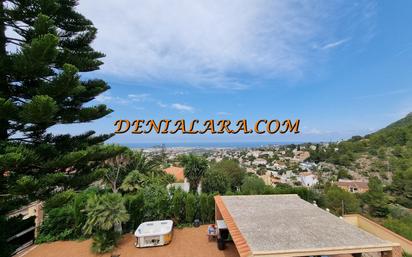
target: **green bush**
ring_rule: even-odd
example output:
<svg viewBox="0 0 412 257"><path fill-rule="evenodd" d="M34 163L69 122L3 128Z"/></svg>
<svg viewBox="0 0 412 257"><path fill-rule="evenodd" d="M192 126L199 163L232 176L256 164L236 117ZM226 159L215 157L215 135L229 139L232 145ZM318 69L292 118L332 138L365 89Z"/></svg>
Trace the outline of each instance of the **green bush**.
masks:
<svg viewBox="0 0 412 257"><path fill-rule="evenodd" d="M204 193L202 193L199 198L199 202L200 216L202 222L204 223L208 223L209 219L209 212L208 207L209 209L208 199L208 195Z"/></svg>
<svg viewBox="0 0 412 257"><path fill-rule="evenodd" d="M159 185L153 184L143 188L144 207L142 208L145 210L144 217L144 221L148 221L165 219L169 217L170 210L169 208L170 200L168 192L166 187Z"/></svg>
<svg viewBox="0 0 412 257"><path fill-rule="evenodd" d="M211 169L207 171L203 177L202 182L202 192L207 193L218 193L223 194L230 190L230 179L227 173L219 169Z"/></svg>
<svg viewBox="0 0 412 257"><path fill-rule="evenodd" d="M185 222L188 223L193 223L196 213L196 196L190 193L186 196L185 203Z"/></svg>
<svg viewBox="0 0 412 257"><path fill-rule="evenodd" d="M242 194L248 195L263 194L265 191L265 185L264 181L260 178L256 176L249 176L245 178L241 187L241 190Z"/></svg>
<svg viewBox="0 0 412 257"><path fill-rule="evenodd" d="M44 211L47 212L52 209L61 207L68 203L72 201L76 195L77 194L73 191L75 190L69 190L61 192L60 192L52 196L52 197L45 201L44 207Z"/></svg>
<svg viewBox="0 0 412 257"><path fill-rule="evenodd" d="M181 189L179 188L173 191L173 193L171 203L171 216L172 216L175 223L179 224L185 221L185 200L187 193L186 193Z"/></svg>
<svg viewBox="0 0 412 257"><path fill-rule="evenodd" d="M75 230L75 217L74 210L72 204L70 204L60 208L56 208L52 209L47 212L47 218L43 221L38 238L36 239L36 243L40 243L59 240L63 240L76 239L77 234Z"/></svg>
<svg viewBox="0 0 412 257"><path fill-rule="evenodd" d="M140 191L134 194L128 194L123 197L124 199L126 209L130 216L130 220L126 223L124 227L125 227L126 231L134 231L143 220L144 216L144 198L143 193L144 192Z"/></svg>
<svg viewBox="0 0 412 257"><path fill-rule="evenodd" d="M360 202L355 195L344 190L336 186L332 186L326 190L325 199L325 206L331 210L334 214L338 215L342 215L342 213L354 213L359 212L360 206ZM342 210L342 205L344 208L344 210Z"/></svg>
<svg viewBox="0 0 412 257"><path fill-rule="evenodd" d="M92 252L102 254L100 253L105 253L113 250L119 240L121 236L121 234L116 232L101 230L97 232L92 236L93 240L91 248Z"/></svg>
<svg viewBox="0 0 412 257"><path fill-rule="evenodd" d="M85 210L88 219L83 227L83 232L87 235L92 235L93 240L92 251L97 253L101 253L109 251L116 246L122 232L122 224L128 221L130 217L126 210L122 196L117 193L105 193L107 194L96 195L92 195L88 198Z"/></svg>
<svg viewBox="0 0 412 257"><path fill-rule="evenodd" d="M412 240L412 215L410 215L400 219L396 219L391 217L385 220L384 225L387 228L410 240Z"/></svg>
<svg viewBox="0 0 412 257"><path fill-rule="evenodd" d="M208 203L208 216L207 221L210 223L214 223L215 217L215 206L214 195L210 194L209 193L207 201Z"/></svg>

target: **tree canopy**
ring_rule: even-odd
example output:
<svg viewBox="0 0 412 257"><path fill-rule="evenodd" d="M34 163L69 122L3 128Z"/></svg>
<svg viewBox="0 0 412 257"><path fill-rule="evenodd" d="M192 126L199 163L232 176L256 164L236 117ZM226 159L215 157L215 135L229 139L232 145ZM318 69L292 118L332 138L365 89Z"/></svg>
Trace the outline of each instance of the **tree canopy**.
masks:
<svg viewBox="0 0 412 257"><path fill-rule="evenodd" d="M54 126L94 121L107 115L113 111L102 104L94 105L90 103L95 97L109 89L107 83L100 79L82 79L80 74L98 70L102 63L101 59L105 55L95 50L90 46L96 36L97 30L90 21L76 10L77 1L72 0L64 1L51 0L39 1L30 0L24 1L2 0L0 6L0 169L7 177L0 188L6 192L29 195L34 198L42 198L57 187L80 187L89 183L95 179L92 173L93 168L101 161L114 156L125 150L121 147L100 145L113 135L95 135L95 131L88 131L78 135L61 134L57 135L50 133L50 128Z"/></svg>

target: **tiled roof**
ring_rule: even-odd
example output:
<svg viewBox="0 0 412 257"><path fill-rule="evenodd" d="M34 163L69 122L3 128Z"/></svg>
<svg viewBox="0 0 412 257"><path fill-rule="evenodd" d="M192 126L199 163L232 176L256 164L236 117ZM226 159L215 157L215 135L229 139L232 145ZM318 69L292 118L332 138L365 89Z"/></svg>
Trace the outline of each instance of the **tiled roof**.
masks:
<svg viewBox="0 0 412 257"><path fill-rule="evenodd" d="M176 182L184 182L185 178L184 173L184 169L180 167L172 166L170 167L169 167L164 170L167 174L171 174L171 175L175 176L176 180Z"/></svg>
<svg viewBox="0 0 412 257"><path fill-rule="evenodd" d="M347 180L341 180L336 183L338 186L349 187L354 187L359 188L368 189L368 182L363 181Z"/></svg>
<svg viewBox="0 0 412 257"><path fill-rule="evenodd" d="M221 196L218 195L214 197L216 205L218 208L227 226L234 243L235 243L237 249L240 257L246 257L251 256L251 252L250 248L245 239L238 228L229 212L224 204Z"/></svg>

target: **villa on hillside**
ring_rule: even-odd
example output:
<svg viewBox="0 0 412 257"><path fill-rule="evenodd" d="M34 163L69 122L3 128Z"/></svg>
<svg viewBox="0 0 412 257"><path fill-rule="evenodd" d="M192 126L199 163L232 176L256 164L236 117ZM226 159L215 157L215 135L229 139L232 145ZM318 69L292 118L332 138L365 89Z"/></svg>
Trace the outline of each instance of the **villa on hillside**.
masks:
<svg viewBox="0 0 412 257"><path fill-rule="evenodd" d="M310 203L303 200L297 195L245 195L241 196L215 196L215 216L217 224L225 223L224 227L228 230L240 256L245 257L259 256L272 257L280 256L284 257L301 256L351 256L360 257L363 253L369 256L402 257L402 249L399 243L380 238Z"/></svg>
<svg viewBox="0 0 412 257"><path fill-rule="evenodd" d="M315 185L319 182L316 175L310 172L303 172L299 173L299 179L303 186L310 187L314 186Z"/></svg>
<svg viewBox="0 0 412 257"><path fill-rule="evenodd" d="M368 191L369 190L368 186L368 182L364 181L354 180L348 180L340 179L336 184L337 186L346 191L353 193L363 193Z"/></svg>

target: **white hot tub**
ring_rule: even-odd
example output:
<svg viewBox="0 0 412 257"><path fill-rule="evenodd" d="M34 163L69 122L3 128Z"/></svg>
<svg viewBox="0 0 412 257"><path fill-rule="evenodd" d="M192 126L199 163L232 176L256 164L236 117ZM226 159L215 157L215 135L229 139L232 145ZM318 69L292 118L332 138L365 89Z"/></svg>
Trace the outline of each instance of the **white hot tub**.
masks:
<svg viewBox="0 0 412 257"><path fill-rule="evenodd" d="M153 221L145 222L139 225L135 232L135 234L137 241L135 244L136 247L147 247L160 246L168 244L172 240L173 220L163 220L161 221Z"/></svg>

